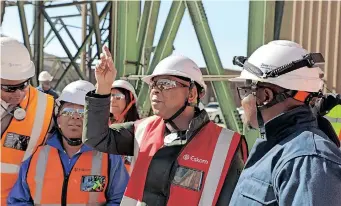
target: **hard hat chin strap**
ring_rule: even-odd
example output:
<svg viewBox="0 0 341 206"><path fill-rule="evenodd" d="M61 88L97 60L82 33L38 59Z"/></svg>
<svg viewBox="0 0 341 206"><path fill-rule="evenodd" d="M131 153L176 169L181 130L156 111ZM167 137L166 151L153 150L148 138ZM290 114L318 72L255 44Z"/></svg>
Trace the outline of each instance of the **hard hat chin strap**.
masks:
<svg viewBox="0 0 341 206"><path fill-rule="evenodd" d="M184 105L175 113L169 118L168 119L164 119L164 121L167 125L168 122L174 129L179 130L179 129L173 121L176 118L185 110L187 106L192 106L196 107L194 105L188 102L188 98L186 98ZM191 82L189 88L189 92L191 92L192 87L193 89L194 83L195 82Z"/></svg>
<svg viewBox="0 0 341 206"><path fill-rule="evenodd" d="M59 131L64 139L67 141L68 145L73 146L78 146L82 144L82 139L80 138L71 138L73 139L65 137L62 133L60 129L58 128Z"/></svg>
<svg viewBox="0 0 341 206"><path fill-rule="evenodd" d="M63 101L55 101L55 105L53 118L55 123L55 126L58 132L61 134L62 138L63 138L67 141L68 145L73 146L78 146L82 144L82 140L80 136L80 138L69 138L65 137L63 133L59 127L57 121L57 117L59 113L59 108L62 107Z"/></svg>

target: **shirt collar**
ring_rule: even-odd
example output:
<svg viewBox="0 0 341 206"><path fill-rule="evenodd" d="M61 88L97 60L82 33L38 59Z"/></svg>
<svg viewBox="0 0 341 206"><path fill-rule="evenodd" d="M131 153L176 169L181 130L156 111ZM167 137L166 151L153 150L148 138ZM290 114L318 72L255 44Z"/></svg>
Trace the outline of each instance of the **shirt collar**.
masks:
<svg viewBox="0 0 341 206"><path fill-rule="evenodd" d="M309 127L318 127L316 118L315 118L310 107L306 105L302 106L300 106L286 112L282 113L266 123L265 124L265 138L268 140L280 141L281 140L288 136L288 134L294 133L296 131L300 128Z"/></svg>

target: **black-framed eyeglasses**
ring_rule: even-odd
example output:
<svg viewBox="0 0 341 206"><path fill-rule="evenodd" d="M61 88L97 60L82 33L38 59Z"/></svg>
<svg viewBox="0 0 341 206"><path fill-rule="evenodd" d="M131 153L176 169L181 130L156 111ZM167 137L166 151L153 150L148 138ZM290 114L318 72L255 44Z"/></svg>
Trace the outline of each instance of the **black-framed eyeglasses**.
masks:
<svg viewBox="0 0 341 206"><path fill-rule="evenodd" d="M28 87L29 85L29 80L28 80L24 82L16 85L7 85L1 84L1 90L5 92L13 93L17 91L17 90L21 90L21 91Z"/></svg>
<svg viewBox="0 0 341 206"><path fill-rule="evenodd" d="M68 108L63 108L60 112L60 116L71 117L72 117L76 114L77 114L79 118L83 118L84 116L84 109L80 109Z"/></svg>
<svg viewBox="0 0 341 206"><path fill-rule="evenodd" d="M188 87L190 86L181 83L174 80L166 79L159 79L156 81L154 81L149 85L150 89L156 88L161 91L166 90L168 90L179 87Z"/></svg>

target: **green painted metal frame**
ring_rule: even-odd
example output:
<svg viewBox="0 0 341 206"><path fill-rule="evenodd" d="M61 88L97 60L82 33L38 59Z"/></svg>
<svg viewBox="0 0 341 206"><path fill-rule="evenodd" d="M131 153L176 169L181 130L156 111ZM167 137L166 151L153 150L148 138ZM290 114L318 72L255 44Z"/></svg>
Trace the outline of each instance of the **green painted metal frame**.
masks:
<svg viewBox="0 0 341 206"><path fill-rule="evenodd" d="M98 59L100 59L100 54L102 49L101 34L99 27L99 18L97 12L97 5L96 1L92 1L91 4L91 6L92 22L93 23L92 26L94 30L96 39L97 53Z"/></svg>
<svg viewBox="0 0 341 206"><path fill-rule="evenodd" d="M155 34L156 25L157 25L158 16L161 2L158 0L153 1L146 1L144 5L143 13L140 19L137 38L137 48L138 54L137 63L136 68L137 66L137 74L143 74L143 71L147 68L149 64L152 51ZM136 83L135 87L138 93L143 82L139 80Z"/></svg>
<svg viewBox="0 0 341 206"><path fill-rule="evenodd" d="M207 70L209 75L223 75L224 73L223 67L221 62L219 56L208 22L202 2L203 1L186 1L186 4L199 41L202 52L208 69ZM213 84L215 93L224 117L224 122L227 127L235 131L241 131L238 121L239 116L236 108L234 100L233 93L229 87L229 84L225 81L214 81Z"/></svg>
<svg viewBox="0 0 341 206"><path fill-rule="evenodd" d="M59 19L59 21L65 30L71 40L76 48L79 49L79 45L78 47L77 43L73 37L67 26L65 24L63 20L61 19Z"/></svg>
<svg viewBox="0 0 341 206"><path fill-rule="evenodd" d="M115 63L117 70L117 78L129 74L136 74L136 68L135 64L131 64L131 62L137 62L137 45L136 43L138 24L140 12L140 2L136 1L117 1L117 10L116 22L117 24L115 32L116 39L115 46L116 46L115 53L116 58Z"/></svg>
<svg viewBox="0 0 341 206"><path fill-rule="evenodd" d="M73 56L72 55L65 43L63 39L60 35L52 21L49 16L44 9L42 9L42 13L49 24L51 28L54 32L59 41L62 46L68 57L71 61L71 63L80 77L81 79L85 79L84 75L83 74L80 70L79 65L74 61L72 61Z"/></svg>
<svg viewBox="0 0 341 206"><path fill-rule="evenodd" d="M182 19L185 11L185 1L173 1L167 18L159 41L154 54L152 61L145 74L147 75L151 74L154 69L159 62L164 58L168 56L172 53L173 49L173 44L180 25ZM147 95L150 87L146 84L142 84L138 97L139 108L141 112L142 116L149 115L151 106L150 104L149 95Z"/></svg>
<svg viewBox="0 0 341 206"><path fill-rule="evenodd" d="M44 2L38 1L34 2L33 2L35 7L34 8L35 14L34 18L36 23L35 22L34 33L34 53L33 57L35 65L36 70L36 74L38 74L43 70L44 64L43 60L44 58L43 45L44 47L43 41L44 43L44 18L42 14ZM32 80L33 85L36 86L38 85L38 75L36 75Z"/></svg>
<svg viewBox="0 0 341 206"><path fill-rule="evenodd" d="M58 88L59 85L63 79L66 74L66 73L73 64L72 62L73 62L77 59L80 54L85 48L86 44L88 44L91 39L92 36L94 32L94 29L91 29L82 44L79 48L77 52L73 57L71 60L71 63L67 66L65 70L58 81L57 82L54 88ZM107 2L105 6L101 12L99 16L99 19L101 22L109 11L111 7L111 2Z"/></svg>

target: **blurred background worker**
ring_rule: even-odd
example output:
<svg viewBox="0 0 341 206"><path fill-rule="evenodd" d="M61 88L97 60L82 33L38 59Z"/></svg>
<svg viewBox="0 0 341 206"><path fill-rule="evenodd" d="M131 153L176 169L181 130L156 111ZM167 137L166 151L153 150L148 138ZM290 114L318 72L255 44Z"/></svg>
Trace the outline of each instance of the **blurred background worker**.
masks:
<svg viewBox="0 0 341 206"><path fill-rule="evenodd" d="M39 85L37 88L39 90L54 97L54 99L56 99L58 98L58 94L51 88L51 83L53 79L53 77L46 71L42 71L39 75L38 77Z"/></svg>
<svg viewBox="0 0 341 206"><path fill-rule="evenodd" d="M116 72L111 55L108 48L104 46L100 62L95 71L97 83L97 90L86 95L86 108L84 122L83 142L99 151L116 154L133 156L131 168L131 176L121 204L126 206L143 204L150 205L228 205L231 196L244 164L243 160L247 155L247 148L244 137L235 132L222 128L210 121L206 110L198 110L198 103L205 94L207 88L199 67L189 58L182 56L169 56L158 63L152 75L146 77L142 80L150 85L150 98L154 115L139 121L114 124L108 127L108 123L112 85L116 76Z"/></svg>
<svg viewBox="0 0 341 206"><path fill-rule="evenodd" d="M60 205L84 204L95 205L101 204L112 205L119 205L128 181L128 174L125 169L120 156L116 155L110 155L93 150L85 145L81 141L84 111L85 97L86 93L95 89L94 85L89 82L82 80L78 80L66 86L57 102L55 110L57 130L47 141L47 145L38 148L31 158L23 162L20 171L19 177L8 198L8 204L35 205L47 205L51 204Z"/></svg>
<svg viewBox="0 0 341 206"><path fill-rule="evenodd" d="M35 67L25 46L20 43L15 39L6 37L0 37L1 49L1 70L0 74L1 82L1 106L0 110L1 118L1 205L6 205L6 199L17 178L21 162L27 159L35 150L37 146L43 144L51 122L52 118L54 101L52 97L41 92L31 86L29 82L35 73Z"/></svg>
<svg viewBox="0 0 341 206"><path fill-rule="evenodd" d="M139 119L140 119L139 116L137 108L137 96L134 88L128 81L122 80L115 80L112 86L111 93L110 116L110 124L128 122L135 121Z"/></svg>
<svg viewBox="0 0 341 206"><path fill-rule="evenodd" d="M322 205L335 206L341 206L341 153L336 142L332 141L319 127L317 120L310 106L310 101L318 96L323 87L322 72L319 65L324 64L324 57L319 53L309 53L298 44L292 41L278 40L259 47L248 59L244 57L243 68L240 76L232 80L242 82L246 85L238 88L242 106L244 110L243 122L253 128L259 128L262 138L257 139L251 151L250 155L233 194L230 205L305 205L318 206Z"/></svg>
<svg viewBox="0 0 341 206"><path fill-rule="evenodd" d="M128 122L136 121L140 119L137 108L137 96L134 88L128 81L122 80L116 80L112 85L111 93L110 114L109 120L109 124ZM126 168L128 172L130 172L130 168L132 157L128 156L122 156Z"/></svg>

